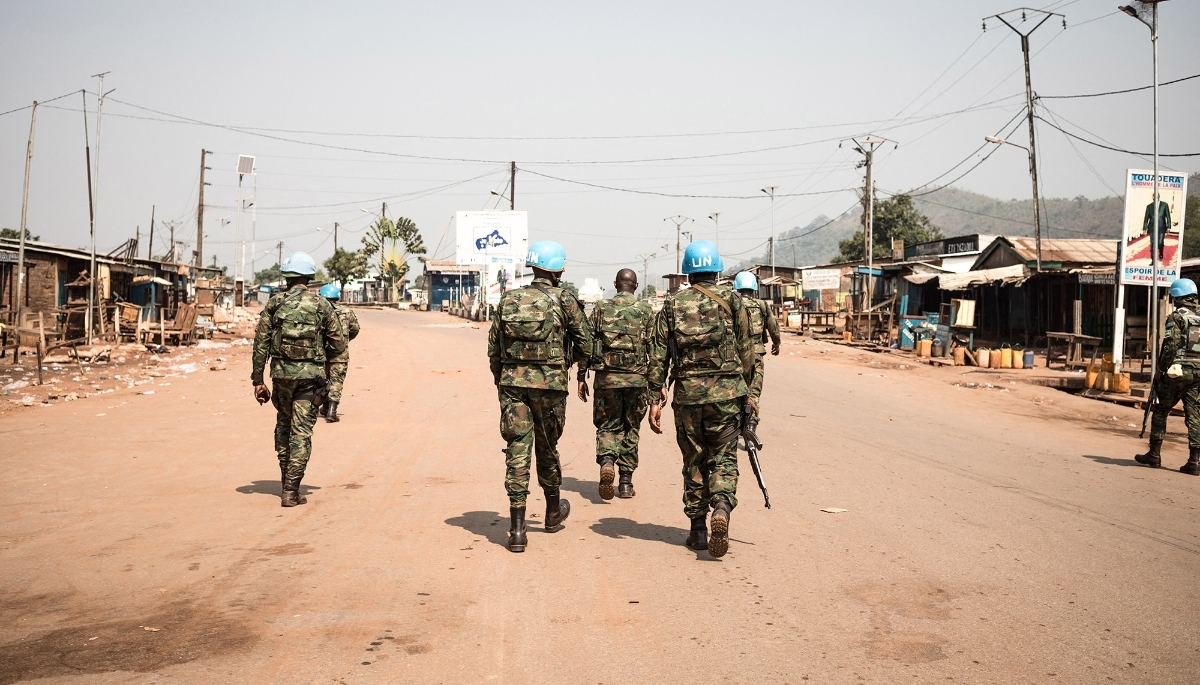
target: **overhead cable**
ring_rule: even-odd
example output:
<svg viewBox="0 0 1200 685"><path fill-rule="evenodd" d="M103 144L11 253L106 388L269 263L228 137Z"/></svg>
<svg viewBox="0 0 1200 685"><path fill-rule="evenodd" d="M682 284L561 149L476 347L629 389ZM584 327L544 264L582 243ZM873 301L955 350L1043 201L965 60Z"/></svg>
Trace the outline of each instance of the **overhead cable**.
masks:
<svg viewBox="0 0 1200 685"><path fill-rule="evenodd" d="M1154 152L1141 152L1133 151L1099 143L1077 135L1066 130L1035 113L1034 117L1070 137L1097 147L1113 151L1140 156L1152 156ZM1200 152L1194 153L1165 153L1159 152L1158 157L1196 157L1200 156Z"/></svg>
<svg viewBox="0 0 1200 685"><path fill-rule="evenodd" d="M1086 94L1066 95L1038 95L1036 99L1072 99L1097 97L1129 93L1152 89L1153 85L1145 86L1121 90L1103 92ZM1198 78L1200 78L1200 74L1193 75L1157 84L1161 87L1174 84Z"/></svg>

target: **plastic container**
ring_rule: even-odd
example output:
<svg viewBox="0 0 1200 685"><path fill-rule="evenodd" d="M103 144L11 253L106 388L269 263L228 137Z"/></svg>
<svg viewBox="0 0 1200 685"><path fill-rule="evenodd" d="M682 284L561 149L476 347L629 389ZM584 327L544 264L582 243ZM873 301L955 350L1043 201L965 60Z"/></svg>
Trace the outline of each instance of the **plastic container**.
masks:
<svg viewBox="0 0 1200 685"><path fill-rule="evenodd" d="M1087 388L1097 388L1100 374L1103 366L1099 363L1093 363L1087 367L1085 384Z"/></svg>
<svg viewBox="0 0 1200 685"><path fill-rule="evenodd" d="M982 368L988 368L990 365L990 361L991 351L986 348L979 348L975 353L977 365Z"/></svg>
<svg viewBox="0 0 1200 685"><path fill-rule="evenodd" d="M1000 368L1013 368L1013 352L1011 347L1006 343L1002 345L1000 352L1001 359Z"/></svg>
<svg viewBox="0 0 1200 685"><path fill-rule="evenodd" d="M1018 347L1012 349L1012 363L1014 369L1024 369L1024 360L1022 350Z"/></svg>
<svg viewBox="0 0 1200 685"><path fill-rule="evenodd" d="M1033 349L1025 349L1023 352L1023 367L1029 369L1033 369L1035 362L1035 357Z"/></svg>
<svg viewBox="0 0 1200 685"><path fill-rule="evenodd" d="M1002 368L1003 354L1002 349L992 350L989 360L989 368L996 369Z"/></svg>
<svg viewBox="0 0 1200 685"><path fill-rule="evenodd" d="M917 341L917 357L927 357L931 356L932 344L932 340L926 339Z"/></svg>
<svg viewBox="0 0 1200 685"><path fill-rule="evenodd" d="M965 365L966 361L965 348L961 347L953 347L952 352L954 361L954 365L959 366Z"/></svg>

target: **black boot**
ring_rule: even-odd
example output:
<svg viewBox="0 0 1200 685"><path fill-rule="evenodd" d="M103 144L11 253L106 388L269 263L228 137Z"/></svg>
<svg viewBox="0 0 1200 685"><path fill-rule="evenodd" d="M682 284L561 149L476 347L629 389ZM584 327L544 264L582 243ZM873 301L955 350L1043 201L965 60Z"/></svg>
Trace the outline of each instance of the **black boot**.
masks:
<svg viewBox="0 0 1200 685"><path fill-rule="evenodd" d="M510 506L510 513L511 526L508 535L508 547L511 552L517 553L525 551L527 543L526 527L524 522L526 506Z"/></svg>
<svg viewBox="0 0 1200 685"><path fill-rule="evenodd" d="M1188 463L1180 467L1179 471L1186 474L1195 476L1200 475L1200 447L1190 447Z"/></svg>
<svg viewBox="0 0 1200 685"><path fill-rule="evenodd" d="M286 507L292 507L304 504L308 501L300 492L300 485L303 475L290 471L286 475L283 482L283 490L281 500L281 506Z"/></svg>
<svg viewBox="0 0 1200 685"><path fill-rule="evenodd" d="M624 499L629 499L635 496L635 492L632 483L632 472L621 472L617 494L618 497Z"/></svg>
<svg viewBox="0 0 1200 685"><path fill-rule="evenodd" d="M337 411L339 401L326 401L326 403L322 405L322 410L326 419L326 421L331 423L340 421Z"/></svg>
<svg viewBox="0 0 1200 685"><path fill-rule="evenodd" d="M1135 455L1135 461L1140 464L1150 467L1157 468L1161 466L1161 448L1163 440L1150 439L1149 448L1148 453Z"/></svg>
<svg viewBox="0 0 1200 685"><path fill-rule="evenodd" d="M604 458L601 463L600 468L599 493L602 499L609 500L613 498L615 493L613 485L616 475L616 468L613 460L608 458Z"/></svg>
<svg viewBox="0 0 1200 685"><path fill-rule="evenodd" d="M691 520L691 529L685 544L691 549L696 550L703 550L707 549L708 541L707 518L704 514Z"/></svg>
<svg viewBox="0 0 1200 685"><path fill-rule="evenodd" d="M731 508L725 500L719 500L714 506L710 522L711 534L708 540L708 550L711 556L715 558L723 557L728 552L728 533Z"/></svg>
<svg viewBox="0 0 1200 685"><path fill-rule="evenodd" d="M327 401L319 407L319 416L323 418L327 418L328 414L329 402Z"/></svg>
<svg viewBox="0 0 1200 685"><path fill-rule="evenodd" d="M569 501L561 500L559 490L555 489L554 490L546 489L544 492L546 497L547 507L546 515L544 521L544 530L548 533L556 532L562 528L561 523L568 518L570 511Z"/></svg>

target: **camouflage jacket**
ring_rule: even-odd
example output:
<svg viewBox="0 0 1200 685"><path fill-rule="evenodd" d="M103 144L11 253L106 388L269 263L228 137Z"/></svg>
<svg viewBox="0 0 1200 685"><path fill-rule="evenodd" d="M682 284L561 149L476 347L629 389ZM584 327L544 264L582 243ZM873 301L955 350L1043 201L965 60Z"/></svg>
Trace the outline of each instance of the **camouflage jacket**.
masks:
<svg viewBox="0 0 1200 685"><path fill-rule="evenodd" d="M360 325L356 316L352 309L343 304L339 303L334 305L335 311L343 330L347 343L355 338L360 333ZM349 350L348 343L346 349L341 354L330 356L328 360L329 363L345 363L349 362Z"/></svg>
<svg viewBox="0 0 1200 685"><path fill-rule="evenodd" d="M273 296L264 308L257 325L253 348L252 383L262 384L267 358L271 357L271 377L285 379L306 379L324 377L326 359L342 354L346 349L346 338L333 306L329 301L301 285L296 285L287 291Z"/></svg>
<svg viewBox="0 0 1200 685"><path fill-rule="evenodd" d="M741 297L746 307L750 332L754 345L755 353L763 356L766 352L766 342L768 335L774 345L778 345L780 341L780 334L778 322L771 311L770 304L764 300L748 297Z"/></svg>
<svg viewBox="0 0 1200 685"><path fill-rule="evenodd" d="M488 338L488 357L495 384L500 385L562 391L567 391L569 363L584 363L592 347L592 337L581 304L564 289L553 286L548 279L537 278L531 285L506 292L502 297L491 325ZM546 289L550 296L537 289L538 284Z"/></svg>
<svg viewBox="0 0 1200 685"><path fill-rule="evenodd" d="M581 362L578 377L583 381L589 368L596 372L594 387L598 389L636 387L647 387L646 376L648 369L649 338L652 332L654 313L649 303L630 293L619 292L613 299L600 301L594 305L590 321L593 338L591 357Z"/></svg>
<svg viewBox="0 0 1200 685"><path fill-rule="evenodd" d="M1175 309L1166 319L1164 336L1161 344L1158 365L1158 370L1165 373L1168 367L1177 362L1188 363L1195 370L1200 370L1200 314L1196 314L1200 306L1200 298L1192 296L1185 299L1181 306ZM1189 346L1189 337L1193 339ZM1199 349L1189 349L1194 347Z"/></svg>
<svg viewBox="0 0 1200 685"><path fill-rule="evenodd" d="M729 310L717 304L695 286L685 289L667 300L655 320L651 340L648 386L652 393L657 393L663 386L669 372L674 382L674 404L683 405L707 404L731 400L747 395L755 373L756 358L749 330L746 308L740 296L728 285L700 283L729 306ZM707 335L707 344L693 346L687 338L695 340Z"/></svg>

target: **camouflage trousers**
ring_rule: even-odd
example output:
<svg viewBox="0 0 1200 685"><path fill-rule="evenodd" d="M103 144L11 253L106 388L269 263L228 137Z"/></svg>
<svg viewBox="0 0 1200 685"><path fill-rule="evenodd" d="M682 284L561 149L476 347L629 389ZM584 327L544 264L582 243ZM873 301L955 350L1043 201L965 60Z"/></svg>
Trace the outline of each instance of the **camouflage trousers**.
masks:
<svg viewBox="0 0 1200 685"><path fill-rule="evenodd" d="M749 396L757 405L762 392L764 376L764 354L755 354L754 378L749 387Z"/></svg>
<svg viewBox="0 0 1200 685"><path fill-rule="evenodd" d="M647 389L642 387L595 389L593 401L593 422L597 430L596 437L597 464L606 459L613 459L621 473L631 473L638 467L638 449L640 425L647 412L648 406L646 395Z"/></svg>
<svg viewBox="0 0 1200 685"><path fill-rule="evenodd" d="M344 383L347 374L348 362L326 362L326 377L328 381L328 400L334 402L340 402Z"/></svg>
<svg viewBox="0 0 1200 685"><path fill-rule="evenodd" d="M559 489L562 482L561 466L557 446L565 425L566 392L499 385L498 390L501 411L500 428L502 436L507 441L505 488L512 506L525 506L529 491L530 467L536 453L536 468L539 485L544 489Z"/></svg>
<svg viewBox="0 0 1200 685"><path fill-rule="evenodd" d="M1150 435L1150 440L1163 440L1166 434L1167 418L1172 408L1182 399L1190 447L1200 447L1200 379L1193 379L1190 375L1179 379L1163 378L1155 387L1159 400L1153 405Z"/></svg>
<svg viewBox="0 0 1200 685"><path fill-rule="evenodd" d="M689 519L706 515L715 500L725 499L732 510L737 504L736 493L738 477L737 453L738 437L740 433L741 409L744 398L701 405L673 405L677 440L683 456L684 510Z"/></svg>
<svg viewBox="0 0 1200 685"><path fill-rule="evenodd" d="M311 454L311 439L319 410L313 402L312 392L316 385L310 380L273 378L272 404L277 410L277 419L275 431L275 447L281 467L295 474L303 475Z"/></svg>

